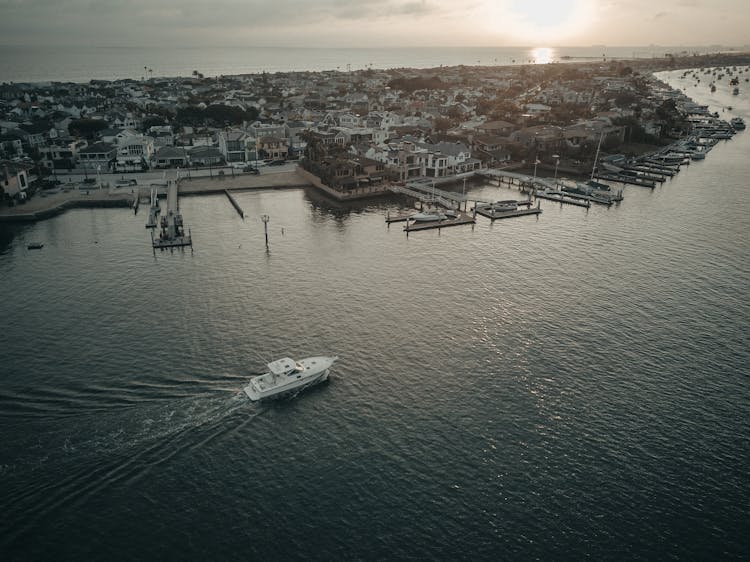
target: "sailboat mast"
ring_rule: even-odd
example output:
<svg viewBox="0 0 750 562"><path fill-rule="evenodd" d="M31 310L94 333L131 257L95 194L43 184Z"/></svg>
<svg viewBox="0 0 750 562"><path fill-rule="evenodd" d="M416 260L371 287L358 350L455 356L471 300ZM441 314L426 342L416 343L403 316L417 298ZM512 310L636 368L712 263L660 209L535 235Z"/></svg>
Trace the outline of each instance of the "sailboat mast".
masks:
<svg viewBox="0 0 750 562"><path fill-rule="evenodd" d="M598 158L602 141L604 133L603 132L600 134L600 138L598 143L594 161L593 163L591 175L590 180L593 180L598 160Z"/></svg>

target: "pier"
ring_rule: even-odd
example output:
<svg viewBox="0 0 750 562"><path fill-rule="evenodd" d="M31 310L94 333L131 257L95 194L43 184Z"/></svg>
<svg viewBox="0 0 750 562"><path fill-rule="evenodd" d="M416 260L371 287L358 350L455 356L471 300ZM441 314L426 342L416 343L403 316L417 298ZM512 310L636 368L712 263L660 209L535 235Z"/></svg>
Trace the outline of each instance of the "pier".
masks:
<svg viewBox="0 0 750 562"><path fill-rule="evenodd" d="M178 198L178 187L176 182L170 182L168 186L167 195L167 214L161 217L160 224L161 229L158 238L155 238L152 230L152 244L154 249L158 248L162 249L188 246L192 246L192 242L191 233L185 234L184 229L183 218L179 211Z"/></svg>
<svg viewBox="0 0 750 562"><path fill-rule="evenodd" d="M152 187L151 190L150 199L149 218L146 224L146 228L156 228L157 224L156 216L160 213L160 209L158 201L158 195L156 187Z"/></svg>

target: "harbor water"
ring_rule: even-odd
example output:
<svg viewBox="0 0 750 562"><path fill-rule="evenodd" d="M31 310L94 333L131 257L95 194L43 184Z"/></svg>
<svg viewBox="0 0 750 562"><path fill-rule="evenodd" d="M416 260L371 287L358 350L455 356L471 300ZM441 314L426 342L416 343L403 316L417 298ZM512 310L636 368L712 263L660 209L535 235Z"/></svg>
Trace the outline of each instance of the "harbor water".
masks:
<svg viewBox="0 0 750 562"><path fill-rule="evenodd" d="M181 198L180 204L195 250L152 253L144 214L121 209L71 210L53 219L0 230L0 314L3 330L0 358L0 546L3 560L296 560L441 559L445 560L612 559L740 559L748 555L750 360L749 133L745 130L655 189L628 186L621 204L587 209L543 201L541 215L408 234L384 218L405 205L399 198L337 205L311 189L251 191L234 194L247 217L242 220L223 195ZM270 359L316 355L340 355L329 381L284 401L252 404L240 389ZM716 110L750 119L750 103L723 87L713 94L671 74L672 81ZM484 185L471 188L472 195L493 200L521 197L508 189ZM269 215L267 251L260 216ZM42 242L42 250L27 250L29 242Z"/></svg>

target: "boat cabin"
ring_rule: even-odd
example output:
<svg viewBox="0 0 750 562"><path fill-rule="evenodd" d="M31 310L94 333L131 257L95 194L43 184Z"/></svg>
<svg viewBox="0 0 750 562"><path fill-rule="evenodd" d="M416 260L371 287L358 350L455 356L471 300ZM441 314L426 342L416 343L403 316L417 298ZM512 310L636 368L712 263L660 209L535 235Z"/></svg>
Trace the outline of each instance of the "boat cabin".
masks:
<svg viewBox="0 0 750 562"><path fill-rule="evenodd" d="M274 376L287 375L291 376L295 373L299 373L304 371L304 367L299 363L290 358L283 358L267 364L268 369Z"/></svg>

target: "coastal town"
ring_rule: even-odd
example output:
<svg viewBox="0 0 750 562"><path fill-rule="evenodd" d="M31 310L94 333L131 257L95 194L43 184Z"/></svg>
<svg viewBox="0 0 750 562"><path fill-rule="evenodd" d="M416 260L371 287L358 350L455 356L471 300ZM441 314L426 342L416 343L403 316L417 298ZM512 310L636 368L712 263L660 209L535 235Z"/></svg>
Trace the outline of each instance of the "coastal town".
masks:
<svg viewBox="0 0 750 562"><path fill-rule="evenodd" d="M683 92L672 90L652 76L656 70L705 68L694 78L707 89L722 83L748 89L750 54L691 55L684 53L659 58L502 66L463 66L439 68L275 73L206 77L197 69L188 77L154 77L146 66L141 80L1 84L0 94L0 221L41 217L24 210L35 200L40 210L72 201L79 206L130 203L142 186L176 184L181 191L312 185L338 200L377 196L414 181L449 183L483 170L514 170L581 178L591 176L596 157L631 157L659 149L693 132L693 116L707 110L693 104Z"/></svg>

